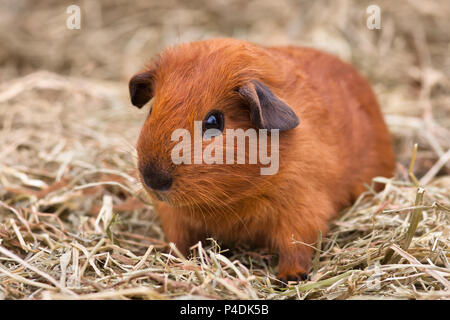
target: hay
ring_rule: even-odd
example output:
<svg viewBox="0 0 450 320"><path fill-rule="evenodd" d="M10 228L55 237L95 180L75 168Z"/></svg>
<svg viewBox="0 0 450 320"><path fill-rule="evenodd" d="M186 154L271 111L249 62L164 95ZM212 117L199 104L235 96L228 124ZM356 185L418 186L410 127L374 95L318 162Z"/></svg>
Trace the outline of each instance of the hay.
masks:
<svg viewBox="0 0 450 320"><path fill-rule="evenodd" d="M8 23L14 27L0 26L0 43L9 45L0 47L0 172L0 299L168 299L173 298L252 299L449 299L450 193L449 159L450 155L450 110L449 5L410 1L405 5L382 1L382 30L373 32L365 28L365 9L368 3L358 1L326 2L257 1L241 9L238 3L225 5L220 1L194 1L187 7L176 1L158 4L140 0L132 7L126 1L106 2L85 2L85 24L80 33L65 29L65 6L58 1L24 2L10 1L0 12L0 23ZM331 232L319 237L310 280L282 287L276 277L276 258L263 251L249 248L222 248L214 239L193 246L193 258L183 257L174 246L166 242L157 218L136 177L134 145L146 111L133 109L128 102L126 80L151 55L170 42L225 35L244 38L267 44L307 44L325 48L352 62L371 79L394 137L398 164L395 179L375 178L377 182L386 184L385 190L377 194L370 188L331 225Z"/></svg>

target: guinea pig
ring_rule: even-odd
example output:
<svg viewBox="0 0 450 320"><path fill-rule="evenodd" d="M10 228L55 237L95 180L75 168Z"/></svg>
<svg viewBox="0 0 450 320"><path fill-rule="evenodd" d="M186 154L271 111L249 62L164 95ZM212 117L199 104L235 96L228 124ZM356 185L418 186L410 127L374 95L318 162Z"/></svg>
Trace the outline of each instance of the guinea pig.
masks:
<svg viewBox="0 0 450 320"><path fill-rule="evenodd" d="M298 281L307 278L319 230L326 234L330 220L366 190L364 185L377 176L391 177L394 170L394 158L390 135L371 87L355 68L332 55L314 49L290 46L282 47L265 47L236 39L214 39L175 45L166 49L130 80L129 87L132 104L140 108L153 99L137 142L138 168L141 181L145 189L153 200L168 241L173 242L182 253L188 254L191 246L210 236L228 245L245 244L252 247L265 247L278 255L278 278L283 281ZM278 138L267 143L271 146L277 143L278 165L274 174L262 174L261 168L266 166L260 162L208 163L194 159L212 144L229 135L228 129L256 130ZM181 140L174 139L174 132L180 128L189 133L191 141L200 122L200 147L183 150L184 162L173 161L173 150ZM229 143L214 152L223 154L238 147ZM201 136L210 129L215 129L211 137ZM244 152L246 161L251 155L248 147Z"/></svg>

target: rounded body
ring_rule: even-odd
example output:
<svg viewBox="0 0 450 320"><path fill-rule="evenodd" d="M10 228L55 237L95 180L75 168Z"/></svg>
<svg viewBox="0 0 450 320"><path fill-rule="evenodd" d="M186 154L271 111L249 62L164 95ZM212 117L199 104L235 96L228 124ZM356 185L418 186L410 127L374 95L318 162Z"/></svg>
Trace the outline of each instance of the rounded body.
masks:
<svg viewBox="0 0 450 320"><path fill-rule="evenodd" d="M152 114L145 123L138 142L138 153L140 166L157 161L160 167L170 167L174 188L165 193L147 189L154 199L168 240L174 242L183 252L188 252L190 246L207 237L213 237L227 244L246 243L256 247L268 247L279 254L279 278L286 280L294 280L304 277L310 267L313 250L307 244L314 245L319 229L324 235L329 221L341 210L352 203L365 189L364 183L370 184L372 178L378 176L391 177L395 168L390 136L375 96L367 81L352 66L329 54L312 49L293 47L262 47L246 42L230 39L217 39L179 45L163 53L153 68L152 94L155 98ZM251 164L228 167L224 165L186 165L174 166L170 164L167 155L173 145L166 141L177 124L190 129L193 121L213 107L224 111L225 126L250 128L255 126L255 120L242 105L242 96L236 94L235 89L254 79L264 84L271 94L293 110L301 124L279 133L279 169L276 175L261 177ZM168 148L161 147L165 140Z"/></svg>

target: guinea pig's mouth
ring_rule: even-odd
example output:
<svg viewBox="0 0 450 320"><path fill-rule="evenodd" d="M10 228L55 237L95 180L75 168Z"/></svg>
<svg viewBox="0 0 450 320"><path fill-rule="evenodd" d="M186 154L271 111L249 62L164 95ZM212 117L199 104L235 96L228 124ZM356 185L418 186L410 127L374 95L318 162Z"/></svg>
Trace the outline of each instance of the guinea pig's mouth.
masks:
<svg viewBox="0 0 450 320"><path fill-rule="evenodd" d="M151 198L154 198L160 201L164 201L165 202L170 203L172 202L171 195L170 197L171 192L169 191L159 191L151 189L143 185L144 187L144 189Z"/></svg>
<svg viewBox="0 0 450 320"><path fill-rule="evenodd" d="M160 201L162 201L169 202L170 198L169 197L169 192L165 191L161 192L162 191L152 191L152 193L155 197L156 198Z"/></svg>
<svg viewBox="0 0 450 320"><path fill-rule="evenodd" d="M190 203L191 204L196 201L187 201L187 199L186 198L179 195L175 192L173 190L163 191L159 191L150 189L145 187L146 192L147 192L150 197L166 203L170 206L175 207L182 207Z"/></svg>

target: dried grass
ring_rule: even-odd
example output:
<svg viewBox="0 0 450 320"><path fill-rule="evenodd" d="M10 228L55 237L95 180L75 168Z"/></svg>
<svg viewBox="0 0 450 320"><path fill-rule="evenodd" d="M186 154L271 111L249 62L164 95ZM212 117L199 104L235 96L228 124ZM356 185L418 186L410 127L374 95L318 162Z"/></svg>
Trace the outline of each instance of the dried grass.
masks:
<svg viewBox="0 0 450 320"><path fill-rule="evenodd" d="M383 30L376 32L365 29L365 2L355 1L329 2L257 1L241 9L238 3L224 5L221 1L195 2L186 7L175 1L159 4L139 0L134 7L123 1L116 1L114 6L105 2L82 2L88 7L84 34L65 30L65 6L58 1L7 1L0 13L1 24L16 21L11 29L0 27L0 46L1 83L0 90L0 299L158 299L179 298L248 299L449 299L450 193L449 159L450 155L450 81L448 3L408 1L403 4L379 1L383 11ZM126 78L137 69L143 60L167 44L182 40L225 35L245 38L267 44L307 44L326 48L358 66L373 82L395 140L398 167L395 179L376 178L387 187L377 195L370 188L332 224L330 233L319 237L311 280L282 287L275 277L276 258L265 252L248 248L222 249L215 240L194 245L192 258L183 257L173 245L166 243L156 215L136 179L134 144L146 110L137 111L128 103ZM53 51L44 45L53 43ZM267 18L269 8L273 16Z"/></svg>

